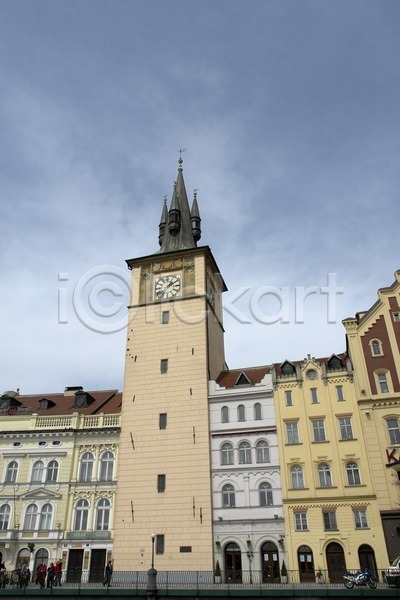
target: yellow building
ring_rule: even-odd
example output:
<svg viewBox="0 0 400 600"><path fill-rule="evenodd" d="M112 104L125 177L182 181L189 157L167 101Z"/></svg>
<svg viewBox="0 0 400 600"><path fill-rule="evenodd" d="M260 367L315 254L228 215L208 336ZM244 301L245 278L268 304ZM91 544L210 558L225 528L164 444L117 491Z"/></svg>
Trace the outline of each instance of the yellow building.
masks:
<svg viewBox="0 0 400 600"><path fill-rule="evenodd" d="M125 376L123 396L117 498L115 518L115 569L120 570L147 569L153 561L158 570L211 570L213 565L212 508L210 432L208 406L208 381L215 378L225 368L222 317L222 294L226 288L209 248L196 246L200 236L200 219L196 196L190 210L188 202L180 158L178 173L169 211L164 203L159 230L160 250L151 255L126 261L132 272L131 300L127 338Z"/></svg>
<svg viewBox="0 0 400 600"><path fill-rule="evenodd" d="M362 422L359 414L351 365L346 355L333 355L329 358L317 359L309 357L300 362L285 362L272 368L281 468L281 475L288 567L294 579L298 573L300 581L315 581L320 574L329 581L342 581L342 570L367 566L375 573L386 565L387 558L376 496L370 474Z"/></svg>
<svg viewBox="0 0 400 600"><path fill-rule="evenodd" d="M348 318L343 321L346 330L348 351L354 365L356 397L359 405L363 426L367 440L368 459L377 496L389 557L392 562L400 553L400 271L396 271L393 285L378 290L378 300L369 310L357 313L354 318Z"/></svg>
<svg viewBox="0 0 400 600"><path fill-rule="evenodd" d="M49 564L61 558L63 565L63 581L97 581L102 578L107 557L111 557L113 544L113 514L116 486L116 474L121 396L116 390L87 392L80 387L72 387L59 394L23 395L16 392L7 392L0 397L0 471L3 475L0 491L0 557L9 572L26 562L33 572L41 561Z"/></svg>

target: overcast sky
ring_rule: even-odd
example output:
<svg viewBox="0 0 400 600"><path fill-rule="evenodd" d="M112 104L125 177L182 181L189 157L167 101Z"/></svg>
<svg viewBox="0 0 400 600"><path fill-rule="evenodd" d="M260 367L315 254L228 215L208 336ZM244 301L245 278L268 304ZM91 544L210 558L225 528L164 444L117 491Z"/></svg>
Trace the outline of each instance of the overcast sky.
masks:
<svg viewBox="0 0 400 600"><path fill-rule="evenodd" d="M342 352L346 349L342 319L370 307L377 300L377 289L391 284L400 265L399 243L400 141L400 2L396 0L62 0L0 0L0 221L2 226L0 264L1 298L0 392L20 388L22 394L62 391L65 386L81 385L88 389L122 388L126 333L124 323L129 275L125 260L158 251L158 227L164 194L171 198L181 147L187 195L197 188L202 222L202 245L209 245L227 284L225 322L226 359L231 369ZM329 279L331 294L323 293Z"/></svg>

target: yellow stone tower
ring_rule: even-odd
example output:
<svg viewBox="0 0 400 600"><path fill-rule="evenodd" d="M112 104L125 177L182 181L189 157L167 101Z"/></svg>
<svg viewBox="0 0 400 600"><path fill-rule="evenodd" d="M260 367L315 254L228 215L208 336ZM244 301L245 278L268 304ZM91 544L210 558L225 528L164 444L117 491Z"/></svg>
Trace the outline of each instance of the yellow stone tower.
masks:
<svg viewBox="0 0 400 600"><path fill-rule="evenodd" d="M208 401L208 380L216 378L225 367L222 315L222 293L227 289L208 246L197 247L201 232L196 193L190 210L187 197L181 159L169 211L164 203L159 230L160 250L151 255L126 261L132 271L131 304L129 311L118 473L118 490L115 510L114 565L115 570L146 570L150 565L153 551L156 570L209 570L213 567L211 470Z"/></svg>

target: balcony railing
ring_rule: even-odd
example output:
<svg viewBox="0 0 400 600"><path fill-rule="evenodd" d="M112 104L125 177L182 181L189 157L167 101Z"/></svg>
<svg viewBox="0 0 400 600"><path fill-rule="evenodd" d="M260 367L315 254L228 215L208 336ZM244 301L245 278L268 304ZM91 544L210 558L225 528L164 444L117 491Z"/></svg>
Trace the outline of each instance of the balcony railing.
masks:
<svg viewBox="0 0 400 600"><path fill-rule="evenodd" d="M61 429L86 429L114 427L120 427L120 414L108 415L99 414L94 416L88 415L53 416L40 416L34 415L32 416L33 428L42 429L50 429L54 430Z"/></svg>

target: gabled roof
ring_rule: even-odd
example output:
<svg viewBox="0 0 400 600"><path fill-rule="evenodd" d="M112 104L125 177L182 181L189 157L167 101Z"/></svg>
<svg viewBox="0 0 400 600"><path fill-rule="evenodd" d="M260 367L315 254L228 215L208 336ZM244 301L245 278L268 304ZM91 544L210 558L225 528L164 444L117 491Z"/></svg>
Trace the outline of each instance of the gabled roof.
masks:
<svg viewBox="0 0 400 600"><path fill-rule="evenodd" d="M246 378L247 380L247 385L255 385L260 383L265 376L265 375L270 373L270 366L260 366L258 367L252 367L241 369L223 371L218 377L216 382L220 387L229 388L246 384Z"/></svg>
<svg viewBox="0 0 400 600"><path fill-rule="evenodd" d="M73 414L77 412L81 414L92 415L100 413L109 414L121 413L122 393L117 390L103 390L101 391L88 391L87 394L89 394L92 400L91 404L85 408L80 408L75 405L75 394L66 392L62 393L49 393L29 395L17 394L13 397L20 403L22 407L40 415L52 416ZM45 399L48 401L48 408L41 408L41 401ZM14 411L12 414L18 415L18 411Z"/></svg>

